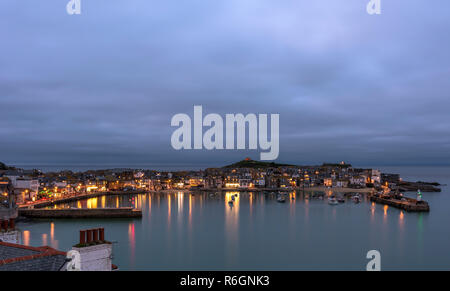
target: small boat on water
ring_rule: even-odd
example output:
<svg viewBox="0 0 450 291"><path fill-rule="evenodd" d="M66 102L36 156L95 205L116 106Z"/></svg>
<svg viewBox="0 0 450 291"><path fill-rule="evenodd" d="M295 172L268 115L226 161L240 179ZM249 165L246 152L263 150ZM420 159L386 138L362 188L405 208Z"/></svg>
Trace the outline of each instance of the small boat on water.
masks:
<svg viewBox="0 0 450 291"><path fill-rule="evenodd" d="M345 203L345 201L344 197L340 197L337 199L338 203Z"/></svg>
<svg viewBox="0 0 450 291"><path fill-rule="evenodd" d="M360 203L361 199L361 196L358 194L357 194L353 196L352 199L354 202L355 203Z"/></svg>
<svg viewBox="0 0 450 291"><path fill-rule="evenodd" d="M338 200L334 197L330 197L328 200L328 203L331 205L335 205L339 204Z"/></svg>
<svg viewBox="0 0 450 291"><path fill-rule="evenodd" d="M279 197L278 195L277 202L281 203L285 203L286 201L285 197L284 197L280 195Z"/></svg>

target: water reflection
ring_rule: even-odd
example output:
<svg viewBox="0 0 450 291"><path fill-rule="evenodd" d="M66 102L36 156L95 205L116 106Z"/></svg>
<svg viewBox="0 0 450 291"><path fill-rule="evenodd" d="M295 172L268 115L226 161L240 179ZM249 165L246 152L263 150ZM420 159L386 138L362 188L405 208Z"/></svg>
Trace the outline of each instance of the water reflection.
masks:
<svg viewBox="0 0 450 291"><path fill-rule="evenodd" d="M254 200L253 195L255 194L251 193L249 195L249 205L250 217L253 217L253 198Z"/></svg>
<svg viewBox="0 0 450 291"><path fill-rule="evenodd" d="M191 232L192 228L192 220L193 204L193 197L190 193L189 198L189 212L188 221L189 229Z"/></svg>
<svg viewBox="0 0 450 291"><path fill-rule="evenodd" d="M371 217L373 221L374 215L375 217L376 204L375 202L371 202Z"/></svg>
<svg viewBox="0 0 450 291"><path fill-rule="evenodd" d="M96 196L95 198L91 198L87 200L87 208L91 209L94 208L98 208L98 199Z"/></svg>
<svg viewBox="0 0 450 291"><path fill-rule="evenodd" d="M404 214L403 210L401 210L399 216L399 225L401 230L403 230L404 224Z"/></svg>
<svg viewBox="0 0 450 291"><path fill-rule="evenodd" d="M130 257L131 265L133 265L134 267L135 261L135 250L136 246L135 235L135 226L134 222L130 222L128 226L128 239L130 247Z"/></svg>
<svg viewBox="0 0 450 291"><path fill-rule="evenodd" d="M406 218L419 216L382 205L377 205L365 198L358 204L352 202L350 194L333 193L333 191L319 192L308 192L296 191L286 192L286 203L277 203L277 193L251 192L207 192L199 191L185 192L177 192L130 195L105 196L59 205L60 208L81 207L89 208L98 207L133 207L142 208L143 212L142 224L137 220L132 222L126 221L125 226L119 221L105 225L106 228L114 228L117 222L117 233L122 233L125 228L124 242L128 241L125 257L131 267L140 261L141 252L151 252L154 256L156 251L139 249L136 238L143 239L142 245L154 245L159 251L163 245L165 256L177 256L191 262L201 252L210 252L205 245L211 238L211 244L222 249L222 254L227 266L233 266L242 260L244 248L250 241L254 246L277 239L289 245L290 241L312 247L316 238L332 234L338 229L343 230L361 226L359 232L369 231L367 237L372 241L381 241L381 244L392 244L403 249L407 234L406 227ZM45 231L36 235L26 230L23 234L23 242L38 241L38 245L45 244L57 248L58 242L55 238L55 223L47 224ZM331 195L346 197L345 201L335 206L330 206L326 198ZM343 239L351 234L339 233L335 234ZM417 222L417 229L421 228L421 222ZM245 250L252 253L254 248ZM348 212L352 215L349 221ZM419 236L424 235L419 230ZM418 243L422 247L422 240ZM339 225L346 221L344 226ZM349 227L354 220L355 224ZM64 231L62 227L57 230ZM76 231L83 228L77 227Z"/></svg>
<svg viewBox="0 0 450 291"><path fill-rule="evenodd" d="M30 231L26 230L24 231L23 232L23 244L27 246L31 245L30 244Z"/></svg>
<svg viewBox="0 0 450 291"><path fill-rule="evenodd" d="M177 194L178 210L178 214L180 218L183 213L183 209L184 197L184 193L182 192L178 192Z"/></svg>
<svg viewBox="0 0 450 291"><path fill-rule="evenodd" d="M46 246L48 245L48 241L47 239L48 235L45 233L43 233L42 236L42 246Z"/></svg>
<svg viewBox="0 0 450 291"><path fill-rule="evenodd" d="M167 214L168 225L170 228L171 220L171 194L169 194L167 195L168 205L168 216Z"/></svg>
<svg viewBox="0 0 450 291"><path fill-rule="evenodd" d="M233 263L237 258L237 252L239 236L239 218L240 196L240 192L226 192L225 197L225 236L227 244L226 255L229 263Z"/></svg>

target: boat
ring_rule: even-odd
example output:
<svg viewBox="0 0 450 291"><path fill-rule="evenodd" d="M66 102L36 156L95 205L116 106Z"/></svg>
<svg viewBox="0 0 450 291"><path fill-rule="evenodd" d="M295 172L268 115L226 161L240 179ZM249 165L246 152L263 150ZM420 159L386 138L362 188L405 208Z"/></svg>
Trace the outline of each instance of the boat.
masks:
<svg viewBox="0 0 450 291"><path fill-rule="evenodd" d="M344 197L340 197L337 199L338 203L345 203L345 201Z"/></svg>
<svg viewBox="0 0 450 291"><path fill-rule="evenodd" d="M277 201L277 202L281 203L285 203L286 201L285 197L281 196L278 196Z"/></svg>
<svg viewBox="0 0 450 291"><path fill-rule="evenodd" d="M339 203L335 197L331 197L328 199L328 203L331 205L335 205L339 204Z"/></svg>
<svg viewBox="0 0 450 291"><path fill-rule="evenodd" d="M360 203L361 198L359 194L357 194L353 196L352 199L354 202L355 203Z"/></svg>

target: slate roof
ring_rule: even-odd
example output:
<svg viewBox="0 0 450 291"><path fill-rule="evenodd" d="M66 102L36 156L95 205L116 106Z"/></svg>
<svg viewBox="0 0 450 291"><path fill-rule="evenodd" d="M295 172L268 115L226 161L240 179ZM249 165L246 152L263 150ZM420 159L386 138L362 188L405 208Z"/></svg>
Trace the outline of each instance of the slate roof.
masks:
<svg viewBox="0 0 450 291"><path fill-rule="evenodd" d="M66 252L61 252L49 247L32 247L16 244L0 242L0 271L59 271L66 262Z"/></svg>

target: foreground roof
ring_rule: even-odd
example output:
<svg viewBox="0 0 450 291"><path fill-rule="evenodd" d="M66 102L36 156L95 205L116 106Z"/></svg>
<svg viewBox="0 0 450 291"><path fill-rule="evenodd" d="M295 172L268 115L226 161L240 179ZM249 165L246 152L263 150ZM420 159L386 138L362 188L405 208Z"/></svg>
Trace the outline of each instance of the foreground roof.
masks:
<svg viewBox="0 0 450 291"><path fill-rule="evenodd" d="M66 253L54 249L46 246L44 247L33 247L10 243L0 242L0 271L60 271L66 262Z"/></svg>

